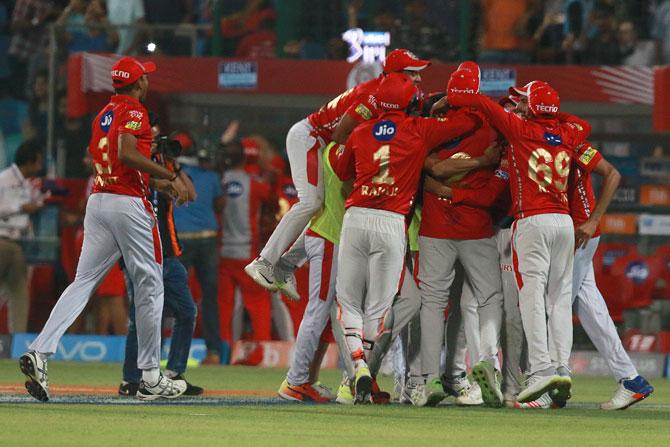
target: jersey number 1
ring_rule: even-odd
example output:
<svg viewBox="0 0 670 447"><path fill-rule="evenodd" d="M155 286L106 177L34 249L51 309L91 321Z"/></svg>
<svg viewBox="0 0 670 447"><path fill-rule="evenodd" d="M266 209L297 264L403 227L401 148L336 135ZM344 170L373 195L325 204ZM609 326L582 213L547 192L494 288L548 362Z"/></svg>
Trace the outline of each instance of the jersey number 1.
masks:
<svg viewBox="0 0 670 447"><path fill-rule="evenodd" d="M389 175L390 163L390 145L383 145L374 153L373 158L374 162L379 161L379 170L377 175L372 178L372 183L378 183L391 185L395 183L395 179Z"/></svg>

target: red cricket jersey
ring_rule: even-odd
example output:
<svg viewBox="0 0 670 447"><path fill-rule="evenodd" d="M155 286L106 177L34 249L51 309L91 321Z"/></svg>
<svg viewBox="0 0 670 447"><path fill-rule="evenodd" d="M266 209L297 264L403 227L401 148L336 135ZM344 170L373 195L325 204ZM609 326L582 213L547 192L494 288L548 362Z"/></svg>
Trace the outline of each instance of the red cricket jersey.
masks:
<svg viewBox="0 0 670 447"><path fill-rule="evenodd" d="M318 135L326 141L332 140L332 134L339 123L343 115L347 113L359 122L370 119L376 115L376 102L372 96L376 91L383 77L381 76L360 84L344 92L323 106L316 112L309 115L307 119Z"/></svg>
<svg viewBox="0 0 670 447"><path fill-rule="evenodd" d="M603 157L600 153L587 142L586 142L575 149L573 161L574 165L570 173L568 184L568 195L570 203L570 211L575 227L579 226L589 218L596 206L596 198L594 193L590 174ZM598 227L593 237L601 236L600 228Z"/></svg>
<svg viewBox="0 0 670 447"><path fill-rule="evenodd" d="M428 191L424 191L421 224L419 231L419 235L434 238L462 240L488 238L494 235L491 216L489 209L457 203L440 197ZM482 156L487 148L497 139L497 132L482 118L483 125L470 134L461 136L447 143L438 153L439 158L443 160L448 158L463 159L469 159ZM494 168L484 168L470 171L460 178L452 178L451 186L455 188L478 189L484 187L490 180L494 172ZM445 117L449 118L466 112L466 109L449 110Z"/></svg>
<svg viewBox="0 0 670 447"><path fill-rule="evenodd" d="M425 158L429 151L441 144L467 132L482 124L481 119L476 115L465 113L448 118L431 118L409 117L402 112L383 113L379 118L359 125L351 134L344 148L337 156L333 168L340 179L345 180L355 176L353 191L345 202L345 207L353 206L385 210L407 215L414 200Z"/></svg>
<svg viewBox="0 0 670 447"><path fill-rule="evenodd" d="M127 95L114 95L108 104L100 112L92 122L92 137L89 146L89 151L93 159L95 174L93 193L101 192L126 195L146 198L148 193L149 174L130 168L120 161L118 157L118 139L120 134L128 133L134 135L137 139L137 150L146 157L150 159L152 137L147 109L137 100Z"/></svg>
<svg viewBox="0 0 670 447"><path fill-rule="evenodd" d="M491 124L505 136L510 145L510 184L516 219L539 214L552 213L569 214L569 206L567 192L567 184L572 155L575 147L582 143L590 135L591 126L585 121L567 114L561 114L556 118L546 118L524 119L513 113L505 112L502 106L485 96L478 94L457 94L449 99L454 105L475 107L482 111L489 119Z"/></svg>

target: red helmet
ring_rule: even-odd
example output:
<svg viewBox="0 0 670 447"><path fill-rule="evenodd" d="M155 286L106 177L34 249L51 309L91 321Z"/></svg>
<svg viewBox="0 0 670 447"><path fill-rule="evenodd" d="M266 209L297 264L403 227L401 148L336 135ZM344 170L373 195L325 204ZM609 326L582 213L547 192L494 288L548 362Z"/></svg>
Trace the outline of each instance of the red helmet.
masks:
<svg viewBox="0 0 670 447"><path fill-rule="evenodd" d="M447 89L447 95L461 93L479 93L480 81L476 73L468 69L460 69L452 73L448 82Z"/></svg>
<svg viewBox="0 0 670 447"><path fill-rule="evenodd" d="M543 115L555 115L560 110L560 98L558 92L546 83L535 83L528 88L528 107L531 113L536 116Z"/></svg>
<svg viewBox="0 0 670 447"><path fill-rule="evenodd" d="M549 84L544 81L540 80L534 80L529 82L522 87L517 87L515 86L509 87L509 94L517 97L520 96L528 96L528 93L531 86L536 85L544 85L548 86Z"/></svg>
<svg viewBox="0 0 670 447"><path fill-rule="evenodd" d="M386 57L383 70L386 73L398 72L403 70L416 71L420 71L429 66L431 62L427 60L422 60L420 59L410 51L405 49L397 49L390 52Z"/></svg>
<svg viewBox="0 0 670 447"><path fill-rule="evenodd" d="M476 62L470 61L464 61L458 66L457 71L462 70L468 70L475 74L476 74L477 78L481 81L481 71L479 66Z"/></svg>
<svg viewBox="0 0 670 447"><path fill-rule="evenodd" d="M383 79L374 95L380 107L386 110L405 110L418 92L418 91L412 80L406 75L402 73L388 73Z"/></svg>

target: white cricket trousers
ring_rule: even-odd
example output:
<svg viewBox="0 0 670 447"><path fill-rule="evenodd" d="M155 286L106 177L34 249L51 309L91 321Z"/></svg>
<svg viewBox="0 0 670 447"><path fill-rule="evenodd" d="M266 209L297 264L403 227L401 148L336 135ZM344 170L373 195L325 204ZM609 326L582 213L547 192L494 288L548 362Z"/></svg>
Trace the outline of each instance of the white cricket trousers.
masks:
<svg viewBox="0 0 670 447"><path fill-rule="evenodd" d="M282 255L304 230L312 217L322 206L324 195L322 164L322 151L324 143L321 139L314 136L314 131L307 119L303 119L292 126L287 135L286 146L293 182L298 194L298 200L282 218L259 255L274 265L278 263Z"/></svg>
<svg viewBox="0 0 670 447"><path fill-rule="evenodd" d="M516 220L513 225L513 261L519 297L519 305L528 347L528 357L530 373L542 376L553 375L558 367L565 367L569 372L569 360L572 344L572 317L571 300L574 251L574 229L571 216L563 214L548 213L536 215Z"/></svg>
<svg viewBox="0 0 670 447"><path fill-rule="evenodd" d="M504 303L504 310L503 329L501 333L501 342L503 354L503 375L502 390L506 397L513 398L520 392L523 386L524 373L527 369L526 342L519 305L519 293L517 288L512 256L512 228L498 229L496 236L500 260L500 265Z"/></svg>
<svg viewBox="0 0 670 447"><path fill-rule="evenodd" d="M309 265L309 299L298 332L294 347L293 358L287 376L288 383L292 385L301 385L309 381L309 370L325 327L330 317L330 311L335 294L335 283L337 272L337 266L338 246L323 238L306 235L304 239Z"/></svg>
<svg viewBox="0 0 670 447"><path fill-rule="evenodd" d="M433 238L419 236L419 287L421 291L421 357L422 375L429 381L440 376L440 357L443 338L444 314L448 301L450 288L454 278L453 270L457 258L461 262L475 298L478 302L479 332L479 358L472 361L486 360L496 363L499 336L502 323L503 303L498 253L494 237L474 240L456 240Z"/></svg>
<svg viewBox="0 0 670 447"><path fill-rule="evenodd" d="M141 198L115 194L93 193L88 200L84 222L84 240L74 281L65 290L54 307L42 331L29 348L43 354L52 354L56 351L60 338L84 309L89 299L114 264L123 256L127 277L133 283L138 342L138 368L144 370L159 368L160 354L161 322L163 307L163 290L161 257L162 249L155 217L145 206Z"/></svg>
<svg viewBox="0 0 670 447"><path fill-rule="evenodd" d="M610 370L617 381L633 376L637 377L638 373L622 344L603 297L596 285L592 260L597 248L600 237L589 239L586 246L575 251L574 262L572 296L573 307L585 331L601 355L607 363Z"/></svg>
<svg viewBox="0 0 670 447"><path fill-rule="evenodd" d="M340 240L340 249L338 255L338 269L336 282L337 300L339 308L338 320L344 331L348 347L353 360L364 359L363 338L375 340L385 317L392 305L401 282L406 250L406 227L404 215L382 210L354 207L350 207L345 213Z"/></svg>

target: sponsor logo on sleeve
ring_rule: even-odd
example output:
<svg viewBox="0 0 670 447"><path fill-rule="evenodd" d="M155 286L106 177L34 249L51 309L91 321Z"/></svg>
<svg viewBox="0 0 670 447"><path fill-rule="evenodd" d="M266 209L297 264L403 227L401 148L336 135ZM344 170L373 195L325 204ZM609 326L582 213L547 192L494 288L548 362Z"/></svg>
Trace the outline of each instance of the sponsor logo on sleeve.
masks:
<svg viewBox="0 0 670 447"><path fill-rule="evenodd" d="M235 181L229 181L224 185L227 195L232 198L236 198L240 196L244 193L244 188L241 182Z"/></svg>
<svg viewBox="0 0 670 447"><path fill-rule="evenodd" d="M131 110L129 113L130 116L138 120L142 120L143 116L143 113L139 111L135 110Z"/></svg>
<svg viewBox="0 0 670 447"><path fill-rule="evenodd" d="M363 119L368 120L372 117L372 113L365 105L361 104L360 104L355 108L355 112L363 118Z"/></svg>
<svg viewBox="0 0 670 447"><path fill-rule="evenodd" d="M645 282L649 276L650 273L649 268L645 262L641 261L634 261L627 265L625 272L626 277L627 277L637 284L641 284Z"/></svg>
<svg viewBox="0 0 670 447"><path fill-rule="evenodd" d="M112 110L109 110L104 114L100 120L100 128L103 132L107 133L112 124L114 115Z"/></svg>
<svg viewBox="0 0 670 447"><path fill-rule="evenodd" d="M508 181L509 179L509 173L503 170L499 169L495 171L495 176L505 181Z"/></svg>
<svg viewBox="0 0 670 447"><path fill-rule="evenodd" d="M381 141L389 141L395 137L396 131L396 126L394 122L390 120L387 120L376 123L373 128L373 135L376 140Z"/></svg>
<svg viewBox="0 0 670 447"><path fill-rule="evenodd" d="M133 130L135 131L140 129L141 127L141 122L135 121L128 121L125 125L124 127L127 129Z"/></svg>
<svg viewBox="0 0 670 447"><path fill-rule="evenodd" d="M597 153L598 151L592 147L590 146L580 155L579 159L584 165L588 165Z"/></svg>

